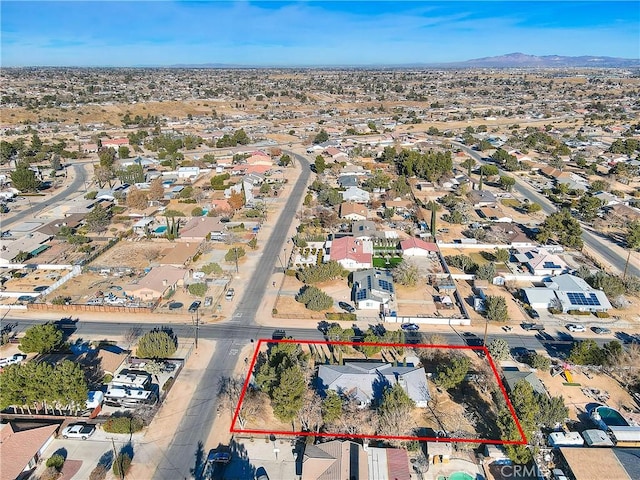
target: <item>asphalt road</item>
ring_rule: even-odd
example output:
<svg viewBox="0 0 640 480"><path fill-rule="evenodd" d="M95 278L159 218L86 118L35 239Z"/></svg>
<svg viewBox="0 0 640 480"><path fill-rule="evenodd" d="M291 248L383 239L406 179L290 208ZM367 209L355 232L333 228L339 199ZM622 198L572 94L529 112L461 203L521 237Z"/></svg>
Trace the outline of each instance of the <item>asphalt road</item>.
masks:
<svg viewBox="0 0 640 480"><path fill-rule="evenodd" d="M23 221L29 216L40 213L43 209L42 202L50 206L67 199L73 194L81 190L87 176L84 164L72 164L71 166L75 171L74 179L71 183L63 187L61 191L52 196L36 197L31 197L32 206L18 212L14 215L6 215L2 220L3 230L10 225L19 221ZM38 199L37 203L32 199Z"/></svg>
<svg viewBox="0 0 640 480"><path fill-rule="evenodd" d="M217 395L219 380L233 371L239 359L238 356L242 348L249 342L261 337L270 338L273 332L272 328L265 331L255 325L255 317L265 293L275 266L278 262L277 257L283 250L288 232L302 198L306 191L306 185L310 175L309 163L304 157L291 153L300 164L301 172L268 241L264 245L263 253L249 283L245 287L231 320L220 326L203 327L198 331L202 337L211 333L217 341L215 351L204 373L204 379L198 386L182 420L179 430L174 433L173 439L154 475L155 480L171 480L194 477L198 477L202 467L202 458L212 446L204 444L211 430L217 406ZM292 330L288 335L294 335Z"/></svg>
<svg viewBox="0 0 640 480"><path fill-rule="evenodd" d="M603 258L607 263L612 265L621 272L623 273L627 259L627 255L622 255L608 246L609 242L596 236L583 228L582 238L586 246ZM539 193L531 186L517 177L513 177L517 180L513 188L518 193L532 202L537 203L542 207L542 211L548 215L558 210L544 195ZM487 164L482 159L482 155L460 143L452 142L457 146L462 149L481 164ZM634 276L640 277L640 263L636 261L632 258L628 266L627 273ZM503 174L509 174L509 172L499 171Z"/></svg>

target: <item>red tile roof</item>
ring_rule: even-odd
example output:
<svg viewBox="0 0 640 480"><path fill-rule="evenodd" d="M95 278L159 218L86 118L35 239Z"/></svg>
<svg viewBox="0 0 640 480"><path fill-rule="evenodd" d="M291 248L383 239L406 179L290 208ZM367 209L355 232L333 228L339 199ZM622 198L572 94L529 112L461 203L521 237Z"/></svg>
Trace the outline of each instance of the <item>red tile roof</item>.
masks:
<svg viewBox="0 0 640 480"><path fill-rule="evenodd" d="M426 242L418 238L412 237L412 238L402 241L400 245L403 251L411 248L417 248L432 252L437 252L439 247L434 243Z"/></svg>
<svg viewBox="0 0 640 480"><path fill-rule="evenodd" d="M14 480L25 468L38 451L54 433L58 429L59 425L55 424L19 431L14 431L13 425L10 423L3 426L0 431L0 480Z"/></svg>
<svg viewBox="0 0 640 480"><path fill-rule="evenodd" d="M332 241L330 252L330 258L337 261L341 260L350 259L362 264L371 263L372 261L372 253L365 253L363 249L363 242L352 237L342 237Z"/></svg>

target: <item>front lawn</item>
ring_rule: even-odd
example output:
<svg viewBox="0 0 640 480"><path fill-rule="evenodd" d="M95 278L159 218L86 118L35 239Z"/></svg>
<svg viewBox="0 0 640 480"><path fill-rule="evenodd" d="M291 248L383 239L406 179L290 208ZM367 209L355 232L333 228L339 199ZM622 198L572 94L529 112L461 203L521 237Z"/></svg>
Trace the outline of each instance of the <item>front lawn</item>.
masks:
<svg viewBox="0 0 640 480"><path fill-rule="evenodd" d="M373 267L378 268L383 268L394 267L398 265L398 264L402 262L402 257L381 258L383 257L373 257Z"/></svg>

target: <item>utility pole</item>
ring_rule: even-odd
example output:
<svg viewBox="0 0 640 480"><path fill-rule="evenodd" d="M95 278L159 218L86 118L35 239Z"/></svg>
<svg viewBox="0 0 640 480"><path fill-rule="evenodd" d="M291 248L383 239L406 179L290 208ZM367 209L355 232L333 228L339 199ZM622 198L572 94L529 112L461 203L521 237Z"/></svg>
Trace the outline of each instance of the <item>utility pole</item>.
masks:
<svg viewBox="0 0 640 480"><path fill-rule="evenodd" d="M631 253L631 249L629 249L628 256L626 261L624 270L623 275L623 280L626 280L627 271L630 259Z"/></svg>
<svg viewBox="0 0 640 480"><path fill-rule="evenodd" d="M194 324L195 330L195 349L197 350L198 346L199 326L199 308L195 310L195 320L192 315L192 320Z"/></svg>
<svg viewBox="0 0 640 480"><path fill-rule="evenodd" d="M485 317L485 326L483 340L483 347L486 347L487 334L488 326L488 317Z"/></svg>

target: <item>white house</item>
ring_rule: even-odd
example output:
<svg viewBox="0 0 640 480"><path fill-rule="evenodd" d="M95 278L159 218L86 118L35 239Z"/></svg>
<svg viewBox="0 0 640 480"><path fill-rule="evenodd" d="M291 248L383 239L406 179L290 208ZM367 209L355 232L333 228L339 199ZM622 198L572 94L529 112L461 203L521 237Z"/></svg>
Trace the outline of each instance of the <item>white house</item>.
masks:
<svg viewBox="0 0 640 480"><path fill-rule="evenodd" d="M193 179L197 178L200 174L200 168L193 166L186 167L178 167L177 172L178 178L187 179Z"/></svg>
<svg viewBox="0 0 640 480"><path fill-rule="evenodd" d="M545 287L525 288L522 292L533 309L557 308L564 312L572 310L595 312L605 312L613 307L604 292L590 287L584 280L579 277L568 274L563 274L550 279L545 282Z"/></svg>
<svg viewBox="0 0 640 480"><path fill-rule="evenodd" d="M433 255L438 252L438 246L434 243L426 242L418 238L414 237L403 241L399 244L403 253L403 257L411 256L415 256L424 257Z"/></svg>
<svg viewBox="0 0 640 480"><path fill-rule="evenodd" d="M343 199L343 201L347 202L351 201L352 202L365 203L369 202L370 198L370 193L364 190L354 186L352 186L347 188L344 192L341 192Z"/></svg>
<svg viewBox="0 0 640 480"><path fill-rule="evenodd" d="M559 256L551 253L542 247L528 249L519 249L514 256L518 262L524 264L533 275L544 276L553 276L568 272L569 268L566 262Z"/></svg>

